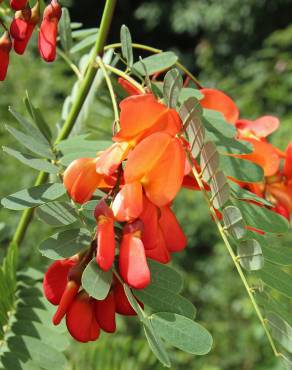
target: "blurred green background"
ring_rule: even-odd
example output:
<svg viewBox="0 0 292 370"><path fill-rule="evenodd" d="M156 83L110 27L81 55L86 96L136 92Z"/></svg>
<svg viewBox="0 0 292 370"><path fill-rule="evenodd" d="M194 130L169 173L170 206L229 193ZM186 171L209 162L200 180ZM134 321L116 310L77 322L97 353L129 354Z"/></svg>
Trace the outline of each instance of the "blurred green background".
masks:
<svg viewBox="0 0 292 370"><path fill-rule="evenodd" d="M174 50L187 67L198 77L203 86L215 86L232 96L240 108L242 117L253 119L265 114L279 115L282 129L272 137L273 142L283 149L292 138L292 0L226 0L222 1L210 0L121 0L118 4L109 39L110 43L119 41L119 27L124 23L130 28L134 41L148 44L166 50ZM204 370L282 370L282 366L273 356L270 347L226 251L218 238L207 210L199 194L182 191L175 203L178 216L189 239L189 248L174 259L173 264L185 277L185 295L192 300L198 310L198 318L211 332L214 338L214 348L208 356L195 357L176 351L171 351L175 369ZM53 65L47 65L39 59L34 37L26 54L22 58L12 55L7 81L0 84L0 135L1 145L16 146L5 131L3 123L14 126L14 122L7 109L10 104L24 113L23 98L27 89L34 104L40 107L51 126L55 127L60 120L63 101L70 92L76 78L61 58ZM85 345L73 343L68 353L70 364L69 370L162 369L151 354L135 320L120 321L118 333L114 336L104 336L96 343ZM79 129L91 133L93 137L109 138L112 119L106 88L102 88L94 98L86 119ZM1 197L31 184L36 173L1 152L1 176L0 191ZM29 230L21 251L21 260L23 265L38 267L47 263L37 252L37 244L50 232L35 219ZM70 8L72 20L82 22L85 28L98 25L103 5L103 1L85 0L81 2L64 0L62 4ZM5 249L17 223L18 215L1 209L1 255L5 255ZM292 238L289 234L282 242L292 247ZM77 62L81 55L73 55Z"/></svg>

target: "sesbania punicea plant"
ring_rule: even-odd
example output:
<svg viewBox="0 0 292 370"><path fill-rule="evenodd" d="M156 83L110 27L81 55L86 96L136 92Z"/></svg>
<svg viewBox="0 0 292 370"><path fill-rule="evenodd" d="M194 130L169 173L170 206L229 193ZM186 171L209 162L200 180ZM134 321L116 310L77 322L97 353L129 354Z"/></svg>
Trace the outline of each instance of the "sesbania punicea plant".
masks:
<svg viewBox="0 0 292 370"><path fill-rule="evenodd" d="M41 172L34 186L3 198L2 205L9 209L24 211L10 248L20 245L34 211L42 221L56 228L53 235L42 242L39 248L41 253L54 261L45 272L43 286L45 298L57 308L52 319L54 326L65 320L71 337L81 342L97 341L101 330L113 334L116 330L116 315L138 316L154 355L166 366L171 366L164 342L190 353L200 355L207 354L212 348L212 337L204 327L194 321L195 309L192 303L180 295L182 284L180 275L168 264L173 253L184 253L188 241L172 207L179 190L184 187L197 194L202 193L211 216L209 221L215 223L275 354L288 364L292 348L291 321L284 308L277 305L277 294L292 299L291 276L280 267L292 264L292 251L279 245L269 245L269 234L281 235L287 231L292 209L292 141L284 152L273 146L266 138L280 127L278 117L264 116L252 121L242 118L236 104L227 94L213 88L202 87L195 77L181 64L174 52L163 52L149 46L133 43L128 27L121 26L121 43L104 45L115 6L115 1L107 0L96 42L90 54L88 64L82 73L71 60L67 41L72 39L70 20L67 9L63 9L60 38L64 51L59 53L79 77L77 92L69 108L62 128L55 140L40 111L34 106L27 95L26 106L34 124L30 123L13 110L11 111L22 126L24 132L8 127L9 133L33 154L29 156L5 147L4 151ZM102 74L111 98L114 116L112 141L105 146L103 142L86 140L83 136L69 136L95 79L97 71ZM33 30L39 21L39 1L31 10L27 1L11 1L10 6L17 11L11 23L10 33L2 20L5 33L0 42L0 74L2 81L6 74L12 37L14 50L22 54ZM39 47L42 57L49 62L55 59L58 24L62 11L57 1L53 0L45 9L39 33ZM134 52L138 48L154 54L134 62ZM114 60L103 58L105 50L120 50ZM118 83L123 92L114 91Z"/></svg>

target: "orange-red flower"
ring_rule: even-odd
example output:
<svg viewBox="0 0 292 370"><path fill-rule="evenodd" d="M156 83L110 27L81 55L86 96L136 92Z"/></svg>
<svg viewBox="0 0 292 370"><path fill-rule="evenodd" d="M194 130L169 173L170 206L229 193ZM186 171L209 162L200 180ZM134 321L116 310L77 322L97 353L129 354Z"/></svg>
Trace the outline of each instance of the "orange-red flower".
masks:
<svg viewBox="0 0 292 370"><path fill-rule="evenodd" d="M12 43L8 32L4 32L3 36L0 39L0 81L4 81L5 80L9 64L10 56L10 52L12 47Z"/></svg>

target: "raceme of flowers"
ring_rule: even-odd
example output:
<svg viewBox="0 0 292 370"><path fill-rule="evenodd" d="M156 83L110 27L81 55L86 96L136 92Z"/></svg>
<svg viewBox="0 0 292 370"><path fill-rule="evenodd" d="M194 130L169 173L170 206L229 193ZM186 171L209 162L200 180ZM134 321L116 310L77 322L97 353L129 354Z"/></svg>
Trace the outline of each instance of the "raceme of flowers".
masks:
<svg viewBox="0 0 292 370"><path fill-rule="evenodd" d="M169 263L172 253L181 251L187 246L187 240L171 207L172 203L181 187L185 186L194 190L199 190L186 154L189 145L184 137L182 122L176 110L166 106L151 93L140 94L124 79L118 81L130 95L120 102L120 129L113 137L113 144L106 150L98 153L96 158L81 158L72 162L64 172L63 181L69 195L76 203L83 204L92 199L97 188L104 192L104 198L97 204L94 214L96 221L96 236L88 250L69 259L54 262L46 272L43 285L46 298L58 307L53 319L54 324L58 325L65 316L69 333L78 341L86 342L98 339L100 329L110 333L116 331L115 314L135 315L124 291L123 282L133 289L144 289L149 285L151 278L147 258L163 263ZM265 176L264 181L259 184L239 183L235 178L231 180L274 203L273 210L289 219L292 208L292 143L290 143L285 153L269 144L265 138L278 128L279 122L277 118L270 116L264 116L254 121L239 119L239 111L234 102L225 94L215 89L200 89L204 97L200 102L203 108L213 109L222 113L228 123L235 125L238 138L251 142L255 150L251 153L239 156L254 162L263 168ZM81 277L84 270L93 257L102 271L113 271L114 277L110 291L104 300L96 300L89 296L81 286ZM193 165L199 168L198 163L192 158Z"/></svg>
<svg viewBox="0 0 292 370"><path fill-rule="evenodd" d="M58 28L58 23L61 17L62 12L61 7L57 0L52 0L50 4L45 7L41 21L40 5L38 0L31 9L27 0L10 0L10 6L15 12L14 17L11 23L10 28L6 30L0 39L0 81L5 80L9 64L10 53L13 48L16 54L23 55L32 35L38 24L40 23L38 42L38 46L41 57L47 62L51 62L55 60L56 56L56 48Z"/></svg>

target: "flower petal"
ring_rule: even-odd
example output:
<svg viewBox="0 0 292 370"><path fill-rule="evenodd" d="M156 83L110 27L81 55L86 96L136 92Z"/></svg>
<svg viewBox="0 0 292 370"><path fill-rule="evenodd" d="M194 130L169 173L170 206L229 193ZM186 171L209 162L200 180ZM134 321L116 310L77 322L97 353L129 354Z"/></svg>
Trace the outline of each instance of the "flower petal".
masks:
<svg viewBox="0 0 292 370"><path fill-rule="evenodd" d="M102 330L108 333L112 333L116 331L116 327L115 314L116 311L115 306L115 300L114 293L110 292L107 297L103 300L94 300L94 307L95 317L99 325Z"/></svg>
<svg viewBox="0 0 292 370"><path fill-rule="evenodd" d="M258 138L264 138L268 136L278 129L280 123L278 118L273 116L263 116L253 121L249 120L238 120L235 125L237 129L244 131L250 131L255 134Z"/></svg>
<svg viewBox="0 0 292 370"><path fill-rule="evenodd" d="M215 110L221 112L225 118L228 123L234 124L238 119L239 115L239 111L237 107L231 98L220 90L205 88L199 90L204 94L204 98L200 100L200 104L201 104L203 108Z"/></svg>
<svg viewBox="0 0 292 370"><path fill-rule="evenodd" d="M115 255L115 242L114 223L114 219L103 216L100 216L97 229L97 242L96 261L100 268L104 271L108 271L112 266L114 261Z"/></svg>
<svg viewBox="0 0 292 370"><path fill-rule="evenodd" d="M290 142L287 147L286 150L286 157L283 171L285 176L288 180L292 180L292 142Z"/></svg>

